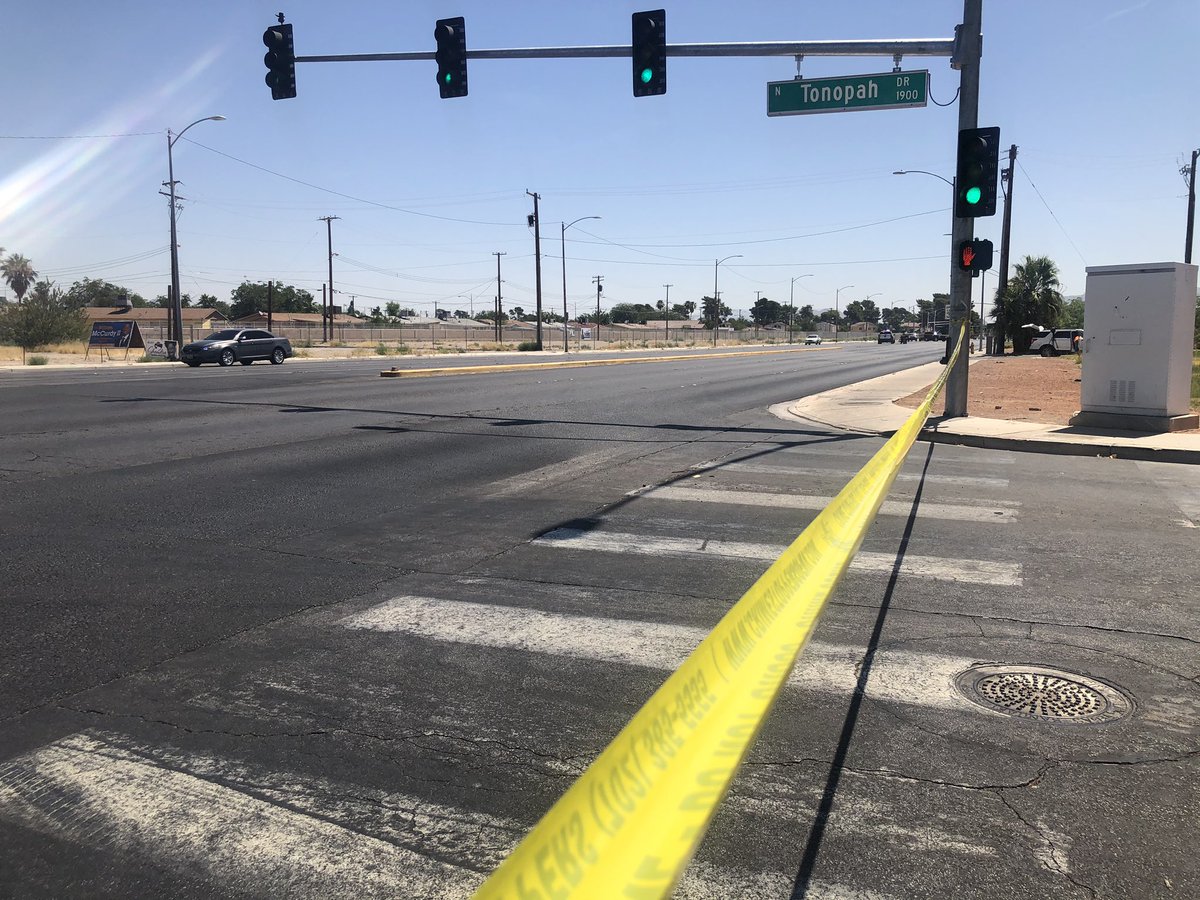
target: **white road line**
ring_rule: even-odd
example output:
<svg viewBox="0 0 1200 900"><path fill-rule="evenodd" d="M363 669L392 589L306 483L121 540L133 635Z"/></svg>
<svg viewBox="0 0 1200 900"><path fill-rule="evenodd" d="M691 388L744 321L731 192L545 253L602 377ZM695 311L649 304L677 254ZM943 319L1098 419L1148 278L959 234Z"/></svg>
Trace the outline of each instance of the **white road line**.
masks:
<svg viewBox="0 0 1200 900"><path fill-rule="evenodd" d="M606 467L614 465L615 458L622 452L622 448L599 451L536 469L494 482L485 489L485 496L500 497L521 493L540 486L578 478Z"/></svg>
<svg viewBox="0 0 1200 900"><path fill-rule="evenodd" d="M282 772L249 772L233 761L139 745L120 735L88 732L71 735L0 765L0 819L84 846L153 861L164 868L266 896L360 900L364 897L402 897L417 900L466 900L512 848L529 827L517 821L439 805L419 798ZM691 899L726 897L768 900L785 895L792 877L780 872L756 872L697 861L688 868L674 896ZM888 896L825 882L814 886L813 900L892 900ZM423 844L429 855L360 832L364 812L373 830L413 845ZM471 868L433 859L433 855L471 860ZM356 830L328 820L341 814L355 822Z"/></svg>
<svg viewBox="0 0 1200 900"><path fill-rule="evenodd" d="M1179 509L1184 518L1177 523L1185 527L1200 527L1200 476L1190 466L1168 463L1138 461L1135 465L1161 488L1164 496Z"/></svg>
<svg viewBox="0 0 1200 900"><path fill-rule="evenodd" d="M833 478L848 482L854 473L824 468L781 466L751 462L739 462L703 464L692 467L718 473L730 471L775 475L781 478L800 477ZM945 474L923 474L900 472L897 476L897 481L917 483L922 481L935 485L950 485L974 487L993 487L999 489L1006 489L1010 483L1007 478L976 476L961 476Z"/></svg>
<svg viewBox="0 0 1200 900"><path fill-rule="evenodd" d="M727 490L712 488L695 488L670 485L634 491L629 494L647 498L750 506L821 511L832 501L833 497L744 490ZM1011 524L1016 518L1016 509L981 506L929 503L923 501L917 508L917 518L1001 524ZM906 517L912 513L912 503L908 501L885 501L880 505L879 514Z"/></svg>
<svg viewBox="0 0 1200 900"><path fill-rule="evenodd" d="M558 528L533 540L532 545L574 550L690 557L713 557L772 562L782 554L787 546L756 543L706 540L702 538L659 537L634 533ZM952 559L906 554L901 567L902 576L1001 586L1018 586L1022 585L1021 566L1017 564L967 559ZM895 554L859 550L848 567L853 571L891 572L895 563Z"/></svg>
<svg viewBox="0 0 1200 900"><path fill-rule="evenodd" d="M634 620L614 619L545 612L533 609L401 595L341 621L346 628L401 633L434 640L609 662L673 671L709 632L705 628ZM980 711L953 688L954 677L972 665L974 660L962 657L883 650L877 652L865 693L877 700L945 709ZM846 694L854 690L863 656L862 648L810 641L791 676L788 685L813 692Z"/></svg>

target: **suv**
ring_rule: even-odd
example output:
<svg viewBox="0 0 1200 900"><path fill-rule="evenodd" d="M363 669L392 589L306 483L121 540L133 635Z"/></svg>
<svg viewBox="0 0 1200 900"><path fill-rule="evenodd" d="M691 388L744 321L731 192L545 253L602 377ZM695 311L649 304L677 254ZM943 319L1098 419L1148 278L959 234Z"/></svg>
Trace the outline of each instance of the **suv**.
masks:
<svg viewBox="0 0 1200 900"><path fill-rule="evenodd" d="M820 345L822 342L821 336L816 333L807 333L804 343L807 345Z"/></svg>
<svg viewBox="0 0 1200 900"><path fill-rule="evenodd" d="M1083 336L1083 329L1055 329L1038 331L1034 336L1030 346L1030 352L1037 352L1044 357L1056 356L1062 353L1078 352Z"/></svg>
<svg viewBox="0 0 1200 900"><path fill-rule="evenodd" d="M889 330L883 330L878 333L878 338L877 342L880 344L885 343L895 344L895 339L893 333Z"/></svg>

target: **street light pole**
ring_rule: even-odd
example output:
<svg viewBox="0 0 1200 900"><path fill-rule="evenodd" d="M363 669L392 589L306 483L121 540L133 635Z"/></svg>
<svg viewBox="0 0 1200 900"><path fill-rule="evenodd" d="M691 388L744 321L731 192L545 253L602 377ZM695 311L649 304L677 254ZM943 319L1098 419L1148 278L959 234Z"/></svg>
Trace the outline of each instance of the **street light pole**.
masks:
<svg viewBox="0 0 1200 900"><path fill-rule="evenodd" d="M795 312L794 305L794 284L796 280L807 277L812 277L812 273L808 274L797 276L791 278L789 297L789 320L788 339L789 343L793 342L793 332Z"/></svg>
<svg viewBox="0 0 1200 900"><path fill-rule="evenodd" d="M882 292L876 292L868 295L862 301L864 305L868 301L875 296L880 296ZM878 332L878 319L876 322L877 328Z"/></svg>
<svg viewBox="0 0 1200 900"><path fill-rule="evenodd" d="M717 345L717 336L720 314L720 305L718 297L718 283L717 278L720 264L732 258L741 258L743 254L735 254L715 261L714 270L713 312L713 343L714 349Z"/></svg>
<svg viewBox="0 0 1200 900"><path fill-rule="evenodd" d="M203 121L222 121L226 119L222 114L202 118L192 122L173 137L170 129L167 130L168 160L169 171L170 235L171 292L168 336L177 341L177 350L183 344L182 327L182 308L181 304L177 238L176 203L176 183L173 173L173 145L187 130Z"/></svg>
<svg viewBox="0 0 1200 900"><path fill-rule="evenodd" d="M600 219L600 216L585 216L568 223L562 224L561 231L561 252L562 274L563 306L563 320L564 353L569 353L569 342L567 304L567 294L565 260L565 231L578 222L591 219Z"/></svg>
<svg viewBox="0 0 1200 900"><path fill-rule="evenodd" d="M836 289L835 294L835 320L834 324L835 328L835 343L838 342L838 335L840 324L840 291L854 287L855 286L851 284Z"/></svg>

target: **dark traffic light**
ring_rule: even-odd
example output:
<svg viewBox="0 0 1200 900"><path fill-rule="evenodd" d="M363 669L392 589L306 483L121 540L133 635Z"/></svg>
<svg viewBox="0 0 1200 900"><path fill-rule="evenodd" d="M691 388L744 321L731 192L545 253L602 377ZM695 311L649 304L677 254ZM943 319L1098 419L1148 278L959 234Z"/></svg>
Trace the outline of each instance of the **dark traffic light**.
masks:
<svg viewBox="0 0 1200 900"><path fill-rule="evenodd" d="M955 195L954 216L960 218L975 218L995 215L996 209L998 162L1000 131L998 127L963 129L959 133Z"/></svg>
<svg viewBox="0 0 1200 900"><path fill-rule="evenodd" d="M465 19L460 17L437 20L434 33L437 44L435 55L438 66L437 79L441 98L463 97L468 94L466 43L465 32Z"/></svg>
<svg viewBox="0 0 1200 900"><path fill-rule="evenodd" d="M280 24L269 28L263 34L263 43L269 50L264 56L264 62L268 70L265 81L270 88L274 100L296 98L295 51L291 24Z"/></svg>
<svg viewBox="0 0 1200 900"><path fill-rule="evenodd" d="M960 270L971 272L973 276L977 273L985 271L992 267L993 259L993 245L991 241L985 240L971 239L960 243L958 253L957 264Z"/></svg>
<svg viewBox="0 0 1200 900"><path fill-rule="evenodd" d="M633 92L635 97L664 94L666 90L666 54L665 9L633 13L632 18L632 58Z"/></svg>

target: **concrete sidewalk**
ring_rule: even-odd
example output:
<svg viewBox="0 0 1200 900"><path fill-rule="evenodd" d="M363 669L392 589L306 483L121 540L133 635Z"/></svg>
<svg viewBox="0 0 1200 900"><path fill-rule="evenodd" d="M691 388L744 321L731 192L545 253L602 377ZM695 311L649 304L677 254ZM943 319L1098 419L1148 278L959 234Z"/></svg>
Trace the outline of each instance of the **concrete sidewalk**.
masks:
<svg viewBox="0 0 1200 900"><path fill-rule="evenodd" d="M924 440L1006 450L1200 464L1200 433L1150 433L1056 425L977 417L931 418L920 436ZM891 436L914 411L893 402L932 384L943 368L938 362L929 364L808 397L773 408L775 413L845 430Z"/></svg>

